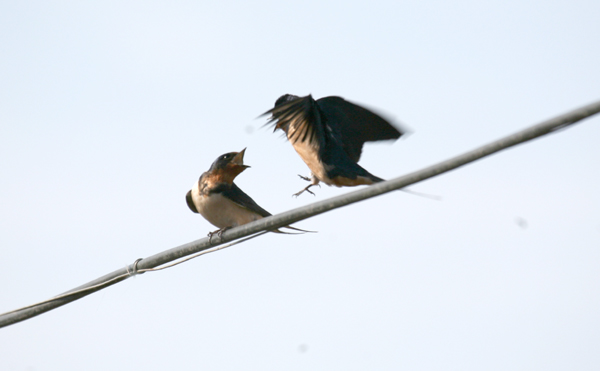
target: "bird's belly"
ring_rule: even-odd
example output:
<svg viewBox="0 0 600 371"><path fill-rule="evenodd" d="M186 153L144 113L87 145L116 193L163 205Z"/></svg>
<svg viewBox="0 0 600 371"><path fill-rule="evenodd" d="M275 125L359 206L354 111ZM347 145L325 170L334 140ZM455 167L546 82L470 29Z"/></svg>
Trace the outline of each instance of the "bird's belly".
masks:
<svg viewBox="0 0 600 371"><path fill-rule="evenodd" d="M318 149L314 146L306 142L301 142L297 141L293 146L296 151L309 168L314 176L316 177L321 181L329 185L335 185L333 181L327 176L327 166L319 159L318 154Z"/></svg>
<svg viewBox="0 0 600 371"><path fill-rule="evenodd" d="M197 210L207 221L219 228L234 227L248 223L262 218L262 216L240 206L220 194L201 195L197 193L192 195L194 199Z"/></svg>

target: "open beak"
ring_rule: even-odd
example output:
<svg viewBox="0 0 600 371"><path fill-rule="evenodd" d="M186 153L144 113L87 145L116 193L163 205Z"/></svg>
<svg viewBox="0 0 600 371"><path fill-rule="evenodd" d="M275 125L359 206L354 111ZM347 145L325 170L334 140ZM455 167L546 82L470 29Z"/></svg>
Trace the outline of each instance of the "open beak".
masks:
<svg viewBox="0 0 600 371"><path fill-rule="evenodd" d="M236 155L234 157L231 161L233 164L244 167L244 168L248 168L251 166L245 165L244 165L243 161L244 155L246 148L245 148Z"/></svg>

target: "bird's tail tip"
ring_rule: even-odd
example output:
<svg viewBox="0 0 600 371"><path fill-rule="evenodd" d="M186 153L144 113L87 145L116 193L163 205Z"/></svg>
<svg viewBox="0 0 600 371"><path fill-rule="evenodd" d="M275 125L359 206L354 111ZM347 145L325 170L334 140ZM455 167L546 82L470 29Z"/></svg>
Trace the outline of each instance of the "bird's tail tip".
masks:
<svg viewBox="0 0 600 371"><path fill-rule="evenodd" d="M285 228L289 229L300 232L298 233L294 233L290 232L282 231L278 229L273 230L273 232L277 233L286 234L294 234L315 233L319 233L316 231L304 230L302 229L289 226L285 226L281 228Z"/></svg>

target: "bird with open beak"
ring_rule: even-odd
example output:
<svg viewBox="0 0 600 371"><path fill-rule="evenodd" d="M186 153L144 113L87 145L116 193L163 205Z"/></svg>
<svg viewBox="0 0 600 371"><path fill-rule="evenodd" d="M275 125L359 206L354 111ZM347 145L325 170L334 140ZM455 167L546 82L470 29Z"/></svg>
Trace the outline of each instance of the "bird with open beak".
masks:
<svg viewBox="0 0 600 371"><path fill-rule="evenodd" d="M227 229L245 224L272 215L260 206L234 183L235 177L249 167L243 163L245 149L239 152L232 152L221 155L214 161L208 171L204 172L186 195L187 206L195 213L199 213L208 221L219 229L208 234L211 238L216 233L220 236ZM287 228L303 232L309 232L294 227L286 226ZM278 233L287 233L277 230L272 230Z"/></svg>

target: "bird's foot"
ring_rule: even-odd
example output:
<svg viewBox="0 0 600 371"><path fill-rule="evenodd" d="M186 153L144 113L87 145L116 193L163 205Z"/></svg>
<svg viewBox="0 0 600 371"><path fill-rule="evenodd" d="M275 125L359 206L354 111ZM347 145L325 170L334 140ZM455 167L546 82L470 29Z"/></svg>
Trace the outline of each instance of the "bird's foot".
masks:
<svg viewBox="0 0 600 371"><path fill-rule="evenodd" d="M298 174L298 176L302 179L306 181L312 181L312 179L308 177L301 175Z"/></svg>
<svg viewBox="0 0 600 371"><path fill-rule="evenodd" d="M231 227L224 227L226 228L219 229L215 231L211 232L209 232L207 236L209 237L209 244L212 244L212 237L216 234L219 238L223 238L222 237L223 232L227 230L233 228Z"/></svg>
<svg viewBox="0 0 600 371"><path fill-rule="evenodd" d="M293 197L297 197L301 194L306 191L314 196L315 196L315 192L314 194L311 190L310 192L310 188L316 185L319 185L320 188L320 185L318 184L311 184L309 185L300 191L294 194L293 193Z"/></svg>

